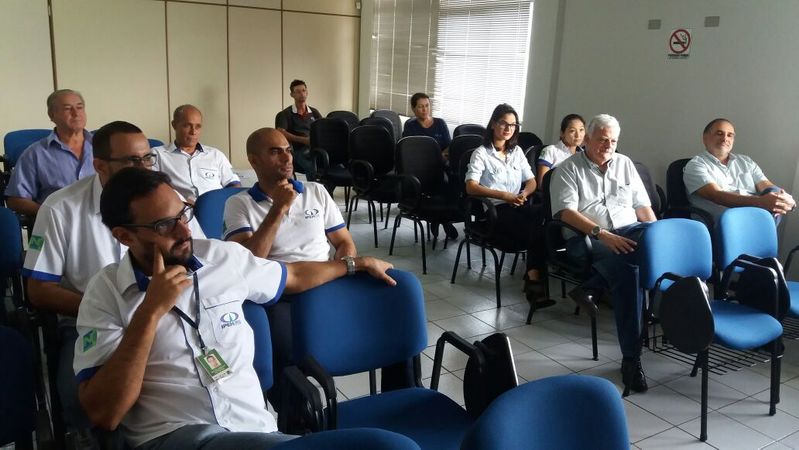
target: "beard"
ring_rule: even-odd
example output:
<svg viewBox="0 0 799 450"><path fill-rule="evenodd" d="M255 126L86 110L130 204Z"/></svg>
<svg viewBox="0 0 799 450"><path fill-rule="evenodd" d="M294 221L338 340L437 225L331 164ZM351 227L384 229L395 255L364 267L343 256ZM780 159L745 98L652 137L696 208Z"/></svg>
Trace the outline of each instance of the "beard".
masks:
<svg viewBox="0 0 799 450"><path fill-rule="evenodd" d="M193 254L193 241L191 237L184 239L176 242L172 247L168 253L164 255L164 262L165 266L178 265L186 267ZM189 243L188 248L181 248L187 242Z"/></svg>

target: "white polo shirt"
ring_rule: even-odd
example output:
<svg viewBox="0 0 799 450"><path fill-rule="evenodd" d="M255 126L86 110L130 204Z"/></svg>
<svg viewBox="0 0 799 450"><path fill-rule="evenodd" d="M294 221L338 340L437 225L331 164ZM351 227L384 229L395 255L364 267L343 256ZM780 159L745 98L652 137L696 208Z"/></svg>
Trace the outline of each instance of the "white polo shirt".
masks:
<svg viewBox="0 0 799 450"><path fill-rule="evenodd" d="M242 304L245 299L260 303L268 303L280 297L286 282L286 269L283 264L256 257L242 245L214 240L194 239L194 257L188 266L196 273L199 283L199 315L193 287L186 289L178 298L176 306L196 322L199 318L199 331L193 328L172 310L159 321L145 371L140 396L120 424L127 442L133 448L188 424L217 424L234 432L272 432L277 430L275 419L267 410L257 375L253 367L254 349L253 332L244 319ZM76 342L74 368L79 382L90 379L112 355L119 345L134 314L144 299L149 278L133 266L129 252L119 263L107 266L90 282L80 307L77 326L79 337ZM232 369L232 375L214 383L194 359L201 354L198 331L208 348L216 350Z"/></svg>
<svg viewBox="0 0 799 450"><path fill-rule="evenodd" d="M605 174L601 172L598 165L591 161L584 152L579 152L560 164L552 176L550 187L551 207L553 216L566 208L578 211L602 227L611 230L626 226L638 221L635 210L640 207L651 206L651 202L641 179L631 159L624 155L615 153L609 162Z"/></svg>
<svg viewBox="0 0 799 450"><path fill-rule="evenodd" d="M730 153L727 165L722 164L718 159L708 151L704 151L690 160L685 166L683 176L686 190L689 195L689 201L692 205L710 212L717 220L727 208L702 197L695 192L709 183L714 183L723 191L736 193L742 195L758 195L756 184L767 179L759 166L748 156Z"/></svg>
<svg viewBox="0 0 799 450"><path fill-rule="evenodd" d="M119 261L127 248L118 242L102 222L100 211L100 197L102 190L98 174L84 178L50 195L40 207L31 235L29 245L24 264L23 276L46 282L58 282L65 288L80 293L84 293L91 278L107 265ZM59 324L74 326L74 317L60 316Z"/></svg>
<svg viewBox="0 0 799 450"><path fill-rule="evenodd" d="M268 257L273 260L286 262L305 261L326 261L330 259L329 255L331 247L327 239L327 234L343 228L345 224L339 209L325 188L320 184L312 182L304 183L289 179L298 194L290 207L288 214L282 218ZM256 185L229 198L225 204L223 237L226 241L233 235L243 232L252 232L260 226L273 204L271 199Z"/></svg>
<svg viewBox="0 0 799 450"><path fill-rule="evenodd" d="M573 155L566 145L560 140L556 144L547 146L543 148L536 162L537 165L542 165L551 168L556 167L561 163Z"/></svg>
<svg viewBox="0 0 799 450"><path fill-rule="evenodd" d="M169 175L176 190L189 200L193 201L202 194L210 190L219 189L240 181L239 177L235 174L227 157L218 149L205 145L198 144L194 153L190 155L177 147L174 142L164 146L154 147L153 150L157 152L159 158L155 168Z"/></svg>

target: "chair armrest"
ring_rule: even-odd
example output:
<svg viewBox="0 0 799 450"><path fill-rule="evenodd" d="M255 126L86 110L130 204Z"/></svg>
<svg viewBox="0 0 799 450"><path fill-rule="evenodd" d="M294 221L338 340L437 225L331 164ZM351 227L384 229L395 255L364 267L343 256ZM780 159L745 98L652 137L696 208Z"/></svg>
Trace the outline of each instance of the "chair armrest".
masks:
<svg viewBox="0 0 799 450"><path fill-rule="evenodd" d="M317 163L317 169L321 172L326 172L330 165L328 152L324 148L320 147L315 147L310 150L311 155Z"/></svg>
<svg viewBox="0 0 799 450"><path fill-rule="evenodd" d="M479 235L485 234L484 238L488 236L493 235L497 220L496 206L487 197L473 196L469 195L463 198L465 217L464 225L472 233ZM483 220L484 218L487 225L486 230L476 230L474 226L475 221L472 221L472 216L477 217L478 213Z"/></svg>
<svg viewBox="0 0 799 450"><path fill-rule="evenodd" d="M682 278L682 276L669 272L663 274L657 279L653 290L656 292L662 291L660 287L663 281L667 280L676 282Z"/></svg>
<svg viewBox="0 0 799 450"><path fill-rule="evenodd" d="M470 358L475 357L480 367L484 366L484 357L482 352L478 351L477 347L462 338L454 332L450 331L445 331L437 341L430 385L430 389L437 390L439 382L441 369L443 360L444 347L448 343L452 345Z"/></svg>
<svg viewBox="0 0 799 450"><path fill-rule="evenodd" d="M396 188L396 193L399 200L398 203L400 207L410 211L413 211L417 209L421 200L421 183L417 177L410 175L397 175L398 181Z"/></svg>
<svg viewBox="0 0 799 450"><path fill-rule="evenodd" d="M784 272L787 273L790 267L790 265L792 261L794 253L799 250L799 245L797 245L797 246L790 250L787 257L786 261L784 265Z"/></svg>
<svg viewBox="0 0 799 450"><path fill-rule="evenodd" d="M552 219L545 224L545 240L547 249L547 253L550 260L557 260L557 253L563 249L555 246L555 243L564 242L563 233L564 230L572 231L577 237L582 236L586 247L586 260L585 265L581 268L583 272L587 274L591 272L591 268L593 259L592 255L593 249L593 239L588 235L578 229L559 219Z"/></svg>
<svg viewBox="0 0 799 450"><path fill-rule="evenodd" d="M279 429L285 433L300 433L308 431L317 432L327 429L328 424L325 418L325 413L319 395L319 390L307 379L307 375L296 366L289 366L283 370L283 387L280 400L281 404L278 420Z"/></svg>
<svg viewBox="0 0 799 450"><path fill-rule="evenodd" d="M365 192L372 186L375 177L374 172L374 167L368 161L362 160L352 160L350 163L350 173L352 174L353 186L357 191Z"/></svg>
<svg viewBox="0 0 799 450"><path fill-rule="evenodd" d="M737 267L750 274L742 273L742 277L751 275L760 277L759 279L747 280L741 282L748 285L753 281L767 283L769 288L773 288L773 295L769 296L763 295L756 295L757 299L746 296L739 296L737 295L733 298L741 304L752 307L772 316L778 320L780 319L779 288L779 278L777 272L772 268L749 261L749 255L742 255L742 257L737 258L724 270L721 284L722 290L722 294L726 296L729 291L733 273ZM758 290L759 294L764 291Z"/></svg>

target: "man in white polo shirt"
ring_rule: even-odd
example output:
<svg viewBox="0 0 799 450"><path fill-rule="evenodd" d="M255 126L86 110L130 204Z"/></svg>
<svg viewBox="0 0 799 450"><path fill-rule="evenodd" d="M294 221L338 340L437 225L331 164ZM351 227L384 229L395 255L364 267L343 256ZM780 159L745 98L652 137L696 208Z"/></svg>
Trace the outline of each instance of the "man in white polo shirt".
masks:
<svg viewBox="0 0 799 450"><path fill-rule="evenodd" d="M795 208L796 204L792 196L771 182L756 163L748 156L732 153L735 136L735 128L729 120L722 118L713 119L704 129L702 139L706 151L692 158L684 168L684 181L689 197L689 202L694 206L708 211L716 222L727 207L753 206L765 209L773 214L778 218Z"/></svg>
<svg viewBox="0 0 799 450"><path fill-rule="evenodd" d="M249 249L257 256L285 262L302 261L326 261L330 259L330 244L335 250L334 259L340 259L345 256L355 256L356 250L352 237L346 227L339 209L325 188L320 184L313 182L302 183L292 179L293 165L292 149L287 140L279 131L271 128L262 128L252 133L247 140L247 151L248 159L259 180L252 188L234 195L226 202L224 216L224 239L240 243Z"/></svg>
<svg viewBox="0 0 799 450"><path fill-rule="evenodd" d="M263 400L253 362L254 344L252 331L243 319L242 303L246 299L262 304L277 300L283 292L299 292L362 269L392 285L396 282L385 273L392 265L371 257L351 258L346 261L281 263L258 258L240 245L215 240L193 239L187 224L192 220L192 206L179 198L163 173L128 168L115 175L105 187L101 199L101 217L114 236L130 249L118 264L109 265L90 282L80 308L77 325L80 337L76 343L74 368L80 383L80 400L94 424L107 430L121 426L128 445L139 449L206 448L222 449L267 448L292 437L276 433L276 425Z"/></svg>
<svg viewBox="0 0 799 450"><path fill-rule="evenodd" d="M89 425L77 402L77 385L72 368L74 345L77 335L74 319L89 280L105 266L119 261L126 250L102 223L100 215L100 197L103 187L115 173L126 167L135 166L150 168L155 164L156 154L151 151L146 137L138 127L127 122L117 121L105 125L96 132L93 138L95 153L93 165L96 173L54 193L45 200L39 211L31 236L22 274L28 278L28 294L31 302L38 310L58 313L60 346L57 390L62 403L65 421L70 428L83 429Z"/></svg>
<svg viewBox="0 0 799 450"><path fill-rule="evenodd" d="M638 240L649 222L656 220L649 198L642 181L631 159L615 152L620 132L620 125L614 117L603 113L591 119L585 137L586 147L584 152L577 153L562 163L553 173L550 188L553 215L592 238L592 276L568 295L592 314L597 310L591 294L610 288L619 344L623 356L621 370L626 395L629 391L644 392L648 388L640 360L642 316L642 296L639 288L635 252ZM587 251L584 236L574 236L567 241L567 255L579 261L585 261Z"/></svg>
<svg viewBox="0 0 799 450"><path fill-rule="evenodd" d="M226 156L218 149L199 143L202 130L202 115L199 109L192 105L181 105L175 109L171 124L175 132L175 141L167 145L153 148L159 155L157 169L166 173L171 177L175 189L188 200L193 201L202 194L211 190L227 187L235 187L240 186L240 179L233 171L230 163Z"/></svg>

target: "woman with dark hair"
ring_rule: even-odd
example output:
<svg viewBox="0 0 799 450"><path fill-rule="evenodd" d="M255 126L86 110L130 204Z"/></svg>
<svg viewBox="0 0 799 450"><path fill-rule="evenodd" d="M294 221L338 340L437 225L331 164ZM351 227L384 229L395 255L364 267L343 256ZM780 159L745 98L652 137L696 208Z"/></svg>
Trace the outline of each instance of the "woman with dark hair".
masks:
<svg viewBox="0 0 799 450"><path fill-rule="evenodd" d="M506 236L510 241L526 243L527 250L527 271L525 275L524 289L527 299L537 308L551 306L555 302L548 299L537 301L546 293L541 275L546 265L541 209L533 206L531 194L536 190L536 181L531 168L522 150L517 144L520 126L517 112L509 104L500 104L495 109L487 126L482 145L473 152L465 179L466 190L469 195L485 197L489 199L495 204L497 213L496 233L500 236Z"/></svg>
<svg viewBox="0 0 799 450"><path fill-rule="evenodd" d="M562 119L560 127L560 139L558 143L543 148L536 162L537 170L536 179L538 186L542 186L543 178L546 173L577 152L581 150L580 146L582 145L585 134L585 121L579 114L568 114Z"/></svg>
<svg viewBox="0 0 799 450"><path fill-rule="evenodd" d="M443 153L450 144L451 140L450 133L446 122L442 119L432 117L432 110L430 100L427 94L419 92L414 94L410 100L411 106L415 117L406 121L404 125L402 136L429 136L436 140Z"/></svg>

